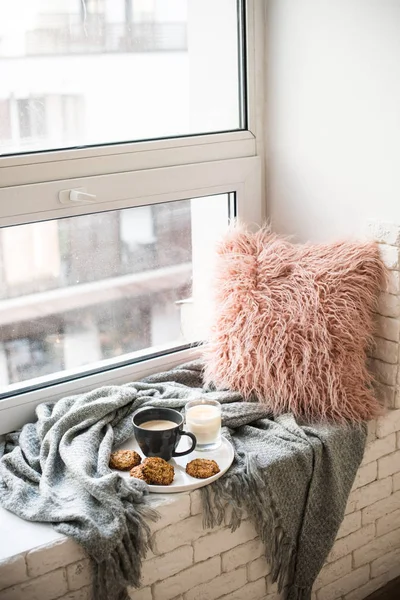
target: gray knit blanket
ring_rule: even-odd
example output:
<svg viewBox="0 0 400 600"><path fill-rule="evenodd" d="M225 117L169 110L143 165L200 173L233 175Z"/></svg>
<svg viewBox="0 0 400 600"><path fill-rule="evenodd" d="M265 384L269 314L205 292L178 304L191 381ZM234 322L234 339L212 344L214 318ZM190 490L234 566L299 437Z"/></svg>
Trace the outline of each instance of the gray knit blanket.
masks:
<svg viewBox="0 0 400 600"><path fill-rule="evenodd" d="M273 419L264 406L255 402L243 402L238 393L206 390L202 388L202 364L195 362L129 385L105 387L80 395L65 398L54 404L43 404L37 407L37 421L24 426L21 431L8 435L0 453L0 505L24 519L50 523L58 531L71 537L82 545L92 559L94 570L94 599L99 600L124 600L128 599L127 586L140 584L141 561L146 555L150 537L148 520L157 517L148 504L146 483L135 479L124 479L108 468L110 451L132 435L132 414L142 406L164 406L181 410L188 400L205 394L222 402L224 434L235 447L235 460L227 474L203 490L205 527L222 523L227 501L231 507L231 528L238 528L244 511L248 514L265 546L273 577L289 600L309 600L312 586L332 546L343 516L348 495L363 455L365 436L364 428L297 424L290 414Z"/></svg>

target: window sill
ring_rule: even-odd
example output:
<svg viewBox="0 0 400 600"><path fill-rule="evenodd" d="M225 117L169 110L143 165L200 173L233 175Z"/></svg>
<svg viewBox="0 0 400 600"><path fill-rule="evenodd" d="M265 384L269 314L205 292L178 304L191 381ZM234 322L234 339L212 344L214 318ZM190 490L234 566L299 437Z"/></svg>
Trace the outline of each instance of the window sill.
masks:
<svg viewBox="0 0 400 600"><path fill-rule="evenodd" d="M91 596L91 577L90 564L83 549L71 539L55 531L50 525L25 521L0 507L0 538L8 541L0 547L0 600L18 599L22 597L33 600L44 593L49 600L54 598L88 600ZM175 494L154 494L149 497L150 505L160 513L160 519L154 523L149 523L154 535L163 534L183 521L189 525L188 532L192 533L193 519L197 524L198 535L206 535L207 529L201 534L201 506L199 489L194 491ZM147 579L157 573L152 562L165 558L149 551L146 558L143 574L143 587L139 592L135 591L133 597L148 600L150 587Z"/></svg>
<svg viewBox="0 0 400 600"><path fill-rule="evenodd" d="M55 531L50 525L26 521L19 518L19 517L0 507L0 539L8 542L4 544L0 544L0 569L1 567L1 562L5 561L19 554L25 553L37 547L50 545L66 537Z"/></svg>
<svg viewBox="0 0 400 600"><path fill-rule="evenodd" d="M3 563L16 556L22 554L41 548L45 549L59 542L68 540L67 536L57 532L49 524L26 521L1 507L0 508L0 540L7 540L7 544L0 544L0 571ZM161 519L156 523L155 528L159 530L159 523L163 527L167 525L167 521L171 521L171 515L176 514L180 515L181 511L180 506L184 497L187 499L183 502L187 508L187 515L182 515L182 517L190 515L190 504L194 505L195 499L197 496L188 492L174 494L154 494L150 496L150 504L154 508L161 514ZM200 506L197 499L196 505Z"/></svg>

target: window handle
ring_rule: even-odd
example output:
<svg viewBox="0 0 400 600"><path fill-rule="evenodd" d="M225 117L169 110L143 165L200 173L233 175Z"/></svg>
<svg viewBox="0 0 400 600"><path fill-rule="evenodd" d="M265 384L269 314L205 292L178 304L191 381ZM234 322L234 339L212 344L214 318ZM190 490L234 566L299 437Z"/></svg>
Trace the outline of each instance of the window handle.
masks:
<svg viewBox="0 0 400 600"><path fill-rule="evenodd" d="M59 199L60 203L65 204L69 204L77 202L79 203L82 202L82 203L95 202L96 200L96 195L92 194L86 192L86 188L77 188L70 190L63 190L59 192Z"/></svg>
<svg viewBox="0 0 400 600"><path fill-rule="evenodd" d="M70 191L69 198L71 202L92 202L96 200L96 195L87 193L83 188L81 189L75 189Z"/></svg>

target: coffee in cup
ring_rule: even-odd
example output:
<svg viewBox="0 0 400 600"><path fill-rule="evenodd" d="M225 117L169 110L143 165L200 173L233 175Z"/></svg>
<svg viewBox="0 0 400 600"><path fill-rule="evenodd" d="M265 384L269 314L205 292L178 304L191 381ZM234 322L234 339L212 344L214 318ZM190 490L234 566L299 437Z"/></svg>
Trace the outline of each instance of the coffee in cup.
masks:
<svg viewBox="0 0 400 600"><path fill-rule="evenodd" d="M195 449L196 443L196 437L191 433L183 430L183 426L184 418L179 412L172 409L166 408L149 407L139 410L133 417L134 432L136 440L141 450L146 457L160 457L167 461L174 457L187 455ZM183 435L187 436L191 439L192 445L188 450L180 452L175 452L181 438Z"/></svg>

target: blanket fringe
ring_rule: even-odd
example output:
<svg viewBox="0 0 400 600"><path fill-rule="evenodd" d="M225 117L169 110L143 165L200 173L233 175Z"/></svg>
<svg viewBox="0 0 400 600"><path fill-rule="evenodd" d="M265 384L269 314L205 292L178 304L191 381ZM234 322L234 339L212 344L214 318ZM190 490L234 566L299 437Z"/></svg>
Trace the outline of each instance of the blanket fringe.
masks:
<svg viewBox="0 0 400 600"><path fill-rule="evenodd" d="M273 582L277 582L279 594L284 591L287 600L308 600L307 591L296 587L292 585L295 570L296 558L295 547L282 528L279 516L268 491L267 481L263 478L262 473L258 466L256 455L248 454L245 472L232 474L229 478L221 478L209 486L201 488L203 505L203 527L211 528L222 523L224 519L227 503L231 511L228 525L233 532L239 527L243 519L244 510L248 511L248 515L265 547L265 555L271 566L271 576ZM245 502L248 497L253 498L250 506Z"/></svg>
<svg viewBox="0 0 400 600"><path fill-rule="evenodd" d="M137 504L127 488L127 496L123 500L126 523L126 530L121 540L107 559L97 563L93 560L93 600L100 598L111 598L115 600L130 600L128 585L139 589L140 583L142 562L148 551L152 549L150 528L146 520L157 521L160 516L156 511L143 504Z"/></svg>

